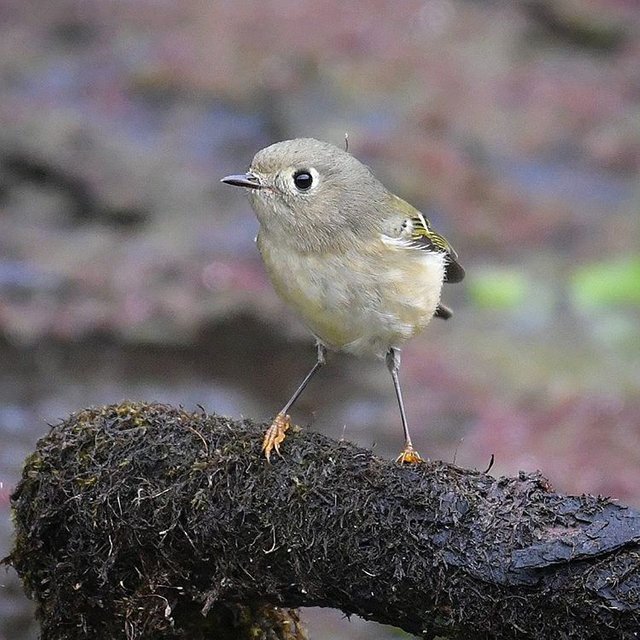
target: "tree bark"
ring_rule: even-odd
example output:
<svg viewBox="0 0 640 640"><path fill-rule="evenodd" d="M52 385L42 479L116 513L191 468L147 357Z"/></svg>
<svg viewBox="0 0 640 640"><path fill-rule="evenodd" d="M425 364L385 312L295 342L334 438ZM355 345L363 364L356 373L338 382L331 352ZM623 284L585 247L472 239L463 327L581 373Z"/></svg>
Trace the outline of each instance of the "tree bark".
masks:
<svg viewBox="0 0 640 640"><path fill-rule="evenodd" d="M44 640L92 638L223 638L220 628L220 611L261 611L261 623L247 623L248 637L303 638L295 612L281 612L285 618L269 626L264 607L330 606L428 638L637 639L640 626L640 512L600 497L558 495L538 473L500 479L437 461L404 468L346 442L337 442L305 429L290 434L270 465L260 454L263 425L156 405L126 403L77 413L53 428L26 461L22 479L13 496L17 534L15 548L7 560L19 572L30 596L37 600ZM230 620L235 625L243 615L235 613Z"/></svg>

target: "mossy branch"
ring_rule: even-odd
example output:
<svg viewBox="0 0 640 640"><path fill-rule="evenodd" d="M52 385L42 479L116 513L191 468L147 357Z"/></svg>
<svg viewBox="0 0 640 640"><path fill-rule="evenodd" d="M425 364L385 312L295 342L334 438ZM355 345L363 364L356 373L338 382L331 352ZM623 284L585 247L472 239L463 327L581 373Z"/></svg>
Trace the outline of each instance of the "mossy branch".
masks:
<svg viewBox="0 0 640 640"><path fill-rule="evenodd" d="M546 480L537 474L503 479L437 462L406 468L373 456L369 451L304 430L286 438L283 458L268 465L259 452L263 426L158 405L125 404L80 412L52 429L25 463L23 477L13 497L17 530L16 547L7 561L17 569L29 594L38 601L44 640L92 638L221 638L220 618L242 625L242 611L249 611L245 635L229 633L228 637L303 638L294 612L282 612L283 619L266 623L265 603L284 607L330 606L432 638L635 638L640 625L640 513L602 498L562 496L552 492ZM258 631L250 615L261 615Z"/></svg>

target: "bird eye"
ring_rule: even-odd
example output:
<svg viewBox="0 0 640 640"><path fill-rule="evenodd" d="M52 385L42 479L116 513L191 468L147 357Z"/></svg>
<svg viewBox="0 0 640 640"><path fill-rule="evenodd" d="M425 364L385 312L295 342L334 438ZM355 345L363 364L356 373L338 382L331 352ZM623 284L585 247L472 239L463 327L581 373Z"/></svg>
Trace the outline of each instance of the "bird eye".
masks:
<svg viewBox="0 0 640 640"><path fill-rule="evenodd" d="M313 178L311 174L308 170L300 170L293 174L293 179L294 183L298 190L302 191L306 191L311 187L313 182Z"/></svg>

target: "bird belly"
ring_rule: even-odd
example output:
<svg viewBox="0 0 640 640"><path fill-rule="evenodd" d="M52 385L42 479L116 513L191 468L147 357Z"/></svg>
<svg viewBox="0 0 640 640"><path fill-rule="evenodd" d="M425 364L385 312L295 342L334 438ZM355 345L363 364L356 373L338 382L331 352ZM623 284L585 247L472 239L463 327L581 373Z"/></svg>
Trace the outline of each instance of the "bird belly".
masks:
<svg viewBox="0 0 640 640"><path fill-rule="evenodd" d="M366 251L315 254L301 253L291 248L277 245L260 236L258 244L268 273L278 294L291 306L300 313L304 321L317 338L330 349L346 351L358 355L372 355L383 357L390 347L397 347L422 330L432 318L439 300L444 274L445 259L443 254L410 249L372 246Z"/></svg>

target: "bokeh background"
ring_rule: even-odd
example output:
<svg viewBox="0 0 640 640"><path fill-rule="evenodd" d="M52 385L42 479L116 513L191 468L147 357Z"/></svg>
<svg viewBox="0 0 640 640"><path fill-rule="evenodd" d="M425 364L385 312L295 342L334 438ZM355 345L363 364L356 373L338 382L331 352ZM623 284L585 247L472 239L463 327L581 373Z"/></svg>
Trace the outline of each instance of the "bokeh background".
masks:
<svg viewBox="0 0 640 640"><path fill-rule="evenodd" d="M258 226L242 193L219 183L220 176L245 170L256 150L279 139L311 135L341 145L348 131L351 151L370 166L389 187L420 208L457 248L468 275L463 284L446 286L443 300L456 310L451 322L436 321L404 349L402 379L416 444L424 454L482 470L495 453L494 475L541 469L559 491L608 494L640 506L640 5L634 0L415 0L362 2L286 0L1 0L0 15L0 558L9 551L12 535L9 498L24 459L51 423L80 408L129 398L160 401L264 420L278 410L314 360L314 348L302 324L278 301L267 280L253 241ZM392 387L383 364L335 356L295 409L296 421L394 457L403 442ZM13 572L0 571L0 640L27 640L37 635L31 609ZM306 616L313 638L389 638L393 631L327 610L308 610Z"/></svg>

